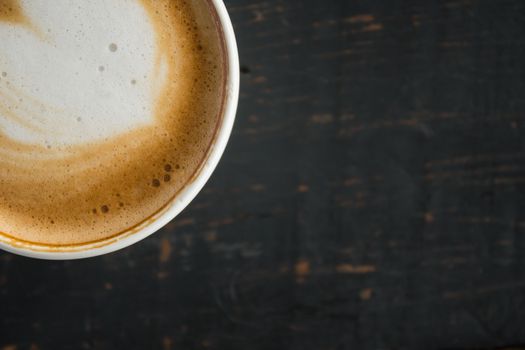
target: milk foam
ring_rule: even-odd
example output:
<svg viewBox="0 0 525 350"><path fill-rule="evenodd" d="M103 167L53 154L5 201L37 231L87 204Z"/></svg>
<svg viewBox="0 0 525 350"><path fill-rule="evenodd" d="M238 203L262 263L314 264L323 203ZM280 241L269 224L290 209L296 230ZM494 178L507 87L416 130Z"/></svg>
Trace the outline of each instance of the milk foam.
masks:
<svg viewBox="0 0 525 350"><path fill-rule="evenodd" d="M142 126L155 123L154 104L165 83L167 66L165 61L158 62L154 28L144 6L139 1L71 0L53 0L52 5L46 0L20 0L19 4L24 19L16 23L0 22L0 41L2 49L0 56L0 127L6 135L17 141L49 148L81 144L114 137Z"/></svg>
<svg viewBox="0 0 525 350"><path fill-rule="evenodd" d="M224 53L219 30L209 0L0 0L0 240L9 237L45 245L67 245L98 241L128 232L168 206L196 175L206 158L220 124L226 90Z"/></svg>

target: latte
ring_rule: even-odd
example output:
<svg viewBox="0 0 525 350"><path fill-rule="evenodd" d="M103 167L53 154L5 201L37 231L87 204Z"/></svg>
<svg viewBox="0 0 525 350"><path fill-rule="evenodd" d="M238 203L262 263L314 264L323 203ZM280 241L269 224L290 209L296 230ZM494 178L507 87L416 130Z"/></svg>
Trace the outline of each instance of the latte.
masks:
<svg viewBox="0 0 525 350"><path fill-rule="evenodd" d="M53 0L0 0L0 234L39 244L54 245L82 244L118 235L146 220L167 205L196 173L205 158L219 124L225 92L225 62L220 33L207 0Z"/></svg>

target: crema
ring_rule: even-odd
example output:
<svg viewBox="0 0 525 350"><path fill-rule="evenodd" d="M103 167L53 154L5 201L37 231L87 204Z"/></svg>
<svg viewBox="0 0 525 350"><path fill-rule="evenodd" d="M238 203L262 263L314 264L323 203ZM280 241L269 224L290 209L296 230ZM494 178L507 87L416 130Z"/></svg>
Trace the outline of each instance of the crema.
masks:
<svg viewBox="0 0 525 350"><path fill-rule="evenodd" d="M89 0L32 0L0 1L0 234L31 242L50 245L84 244L117 235L143 222L167 205L198 171L209 149L219 123L225 92L225 58L218 26L207 0Z"/></svg>

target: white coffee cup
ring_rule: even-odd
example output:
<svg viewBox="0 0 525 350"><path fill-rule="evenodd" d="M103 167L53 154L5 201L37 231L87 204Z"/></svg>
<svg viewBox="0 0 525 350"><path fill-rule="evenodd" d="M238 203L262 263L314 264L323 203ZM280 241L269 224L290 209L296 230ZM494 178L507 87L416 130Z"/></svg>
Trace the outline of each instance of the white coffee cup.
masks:
<svg viewBox="0 0 525 350"><path fill-rule="evenodd" d="M78 259L92 257L113 252L131 245L149 236L164 226L179 214L196 196L203 187L216 167L223 153L232 130L238 102L239 88L239 60L236 42L232 24L224 4L222 0L208 0L211 10L215 12L225 49L225 59L227 67L225 100L219 127L206 158L194 177L168 205L140 225L128 230L117 236L90 243L74 245L63 245L57 246L31 243L11 237L0 235L0 249L13 253L33 258L56 260Z"/></svg>

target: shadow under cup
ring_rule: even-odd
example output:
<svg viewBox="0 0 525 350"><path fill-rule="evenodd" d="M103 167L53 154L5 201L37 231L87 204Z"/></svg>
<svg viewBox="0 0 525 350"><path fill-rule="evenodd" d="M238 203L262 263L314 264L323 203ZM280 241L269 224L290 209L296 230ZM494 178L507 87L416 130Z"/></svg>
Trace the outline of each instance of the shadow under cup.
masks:
<svg viewBox="0 0 525 350"><path fill-rule="evenodd" d="M204 186L219 162L228 141L233 125L238 101L239 89L239 60L234 32L229 16L222 0L205 0L216 23L224 58L223 63L224 76L220 114L211 143L199 165L184 186L165 205L136 225L114 235L100 240L77 244L53 245L25 241L0 232L0 249L13 253L33 258L56 260L78 259L96 256L109 253L124 248L149 236L164 226L182 211L195 197Z"/></svg>

